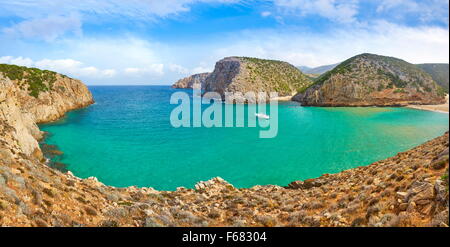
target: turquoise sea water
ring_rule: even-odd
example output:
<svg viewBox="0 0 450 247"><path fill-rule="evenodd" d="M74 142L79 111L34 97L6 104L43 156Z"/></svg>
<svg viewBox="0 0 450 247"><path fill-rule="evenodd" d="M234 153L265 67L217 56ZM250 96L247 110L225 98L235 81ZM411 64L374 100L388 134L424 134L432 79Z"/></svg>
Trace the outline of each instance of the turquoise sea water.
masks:
<svg viewBox="0 0 450 247"><path fill-rule="evenodd" d="M68 113L67 117L57 122L40 126L42 130L51 132L45 143L57 145L64 153L58 160L66 164L75 175L83 178L94 176L107 185L120 186L144 186L162 190L173 190L178 186L192 187L198 181L220 176L237 187L249 187L255 185L273 184L284 185L295 180L317 177L325 173L334 173L350 168L369 164L375 161L392 156L440 135L448 130L449 118L446 114L402 108L334 108L302 107L295 103L280 103L278 110L279 125L277 138L259 139L260 127L252 128L173 128L170 124L170 112L176 105L169 105L170 94L181 89L172 89L166 86L154 86L114 87L89 87L97 103L87 108Z"/></svg>

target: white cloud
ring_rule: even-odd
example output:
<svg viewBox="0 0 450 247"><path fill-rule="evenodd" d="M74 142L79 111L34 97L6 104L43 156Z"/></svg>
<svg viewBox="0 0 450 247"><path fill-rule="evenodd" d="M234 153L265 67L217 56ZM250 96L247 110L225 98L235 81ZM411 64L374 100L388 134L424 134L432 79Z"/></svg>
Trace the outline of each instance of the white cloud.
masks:
<svg viewBox="0 0 450 247"><path fill-rule="evenodd" d="M413 1L397 0L381 0L376 10L377 12L381 12L386 11L395 7L401 6L402 5L408 9L416 9L417 7L417 3Z"/></svg>
<svg viewBox="0 0 450 247"><path fill-rule="evenodd" d="M415 17L414 19L422 22L437 21L448 25L448 16L449 2L446 0L429 0L425 1L419 0L380 0L376 9L376 13L388 14L392 14L396 16L396 18L402 18L408 15L412 15Z"/></svg>
<svg viewBox="0 0 450 247"><path fill-rule="evenodd" d="M185 42L181 44L161 43L125 35L117 39L105 38L99 39L87 38L67 40L59 40L56 49L46 49L41 52L30 53L29 57L10 56L0 57L0 63L10 63L49 69L81 79L90 84L171 84L185 75L212 71L216 61L228 56L248 56L287 61L295 65L317 66L339 62L360 53L367 52L397 57L413 63L438 62L448 63L449 41L449 34L447 29L433 26L408 27L377 20L367 25L356 25L336 28L330 31L320 33L286 26L282 29L271 29L249 30L227 33L220 33L220 39L213 42L209 39ZM59 58L71 58L69 59L31 59L36 57Z"/></svg>
<svg viewBox="0 0 450 247"><path fill-rule="evenodd" d="M263 17L267 17L271 15L271 12L267 11L263 11L262 13L261 11L261 16Z"/></svg>
<svg viewBox="0 0 450 247"><path fill-rule="evenodd" d="M164 75L164 64L151 64L147 66L140 68L131 67L127 68L124 69L124 72L129 75L140 76L147 75L160 76Z"/></svg>
<svg viewBox="0 0 450 247"><path fill-rule="evenodd" d="M44 60L40 60L33 63L33 66L38 66L36 67L52 70L70 71L76 68L78 69L82 67L82 62L71 59L61 59L57 60L43 59Z"/></svg>
<svg viewBox="0 0 450 247"><path fill-rule="evenodd" d="M117 74L116 70L112 69L106 69L102 71L102 75L106 77L113 77Z"/></svg>
<svg viewBox="0 0 450 247"><path fill-rule="evenodd" d="M50 49L40 56L58 57L63 56L70 59L34 59L29 58L8 56L0 57L0 63L16 64L31 67L37 67L63 73L75 78L81 79L89 84L170 84L180 78L188 75L193 72L200 72L211 71L209 64L200 63L194 60L199 51L179 46L174 46L152 42L132 37L126 37L119 39L95 39L83 38L81 42L79 39L58 41L58 47L64 52L61 56L60 49L56 50ZM186 53L188 51L194 54Z"/></svg>
<svg viewBox="0 0 450 247"><path fill-rule="evenodd" d="M190 71L186 68L180 65L176 64L169 64L168 69L170 70L168 71L174 72L180 74L188 74L189 72Z"/></svg>
<svg viewBox="0 0 450 247"><path fill-rule="evenodd" d="M162 61L161 59L165 53L170 51L170 47L165 44L154 42L133 37L125 36L121 38L83 38L82 41L76 39L64 40L60 42L63 47L65 47L65 56L82 61L89 61L90 64L110 64L108 67L119 68L141 68L161 63L170 63L166 60Z"/></svg>
<svg viewBox="0 0 450 247"><path fill-rule="evenodd" d="M130 74L134 74L139 73L140 69L138 68L125 68L124 71L125 73Z"/></svg>
<svg viewBox="0 0 450 247"><path fill-rule="evenodd" d="M131 21L149 21L153 22L165 18L176 17L183 13L189 12L192 5L200 3L215 4L213 3L228 4L236 3L242 0L125 0L105 0L101 1L89 0L60 0L56 1L52 0L42 0L38 1L22 0L0 0L0 17L19 17L23 21L2 28L3 33L13 37L32 39L39 39L51 42L67 33L78 35L82 35L82 21L87 22L96 23L103 22L105 19L112 20L127 18Z"/></svg>
<svg viewBox="0 0 450 247"><path fill-rule="evenodd" d="M149 65L147 68L143 68L146 70L150 72L151 73L153 73L159 75L163 75L164 73L164 64L153 64Z"/></svg>
<svg viewBox="0 0 450 247"><path fill-rule="evenodd" d="M0 10L0 15L8 16L13 14L23 18L36 18L52 14L67 15L74 12L92 14L105 16L105 15L121 17L130 17L136 19L140 19L153 20L155 17L164 18L184 12L190 11L190 6L199 3L214 3L229 4L238 2L241 0L125 0L105 0L101 1L91 0L80 0L76 1L70 0L42 0L38 1L22 0L1 0L2 7L3 11Z"/></svg>
<svg viewBox="0 0 450 247"><path fill-rule="evenodd" d="M15 65L31 67L33 65L33 61L29 58L17 57L16 58L11 56L2 56L4 57L0 57L0 63L11 64L15 64Z"/></svg>
<svg viewBox="0 0 450 247"><path fill-rule="evenodd" d="M347 23L355 21L355 17L358 12L358 0L273 0L274 3L279 9L287 14L291 14L299 16L317 15L326 18L343 23Z"/></svg>
<svg viewBox="0 0 450 247"><path fill-rule="evenodd" d="M82 31L80 18L76 15L73 14L68 16L53 16L53 15L43 18L32 19L23 21L17 24L2 29L2 32L10 36L21 38L29 38L27 39L35 38L42 39L46 41L53 41L58 37L63 35L67 33L72 33L77 35L81 35Z"/></svg>
<svg viewBox="0 0 450 247"><path fill-rule="evenodd" d="M204 67L200 66L198 67L194 67L196 68L192 69L192 74L196 74L208 72L212 72L213 70L212 68Z"/></svg>
<svg viewBox="0 0 450 247"><path fill-rule="evenodd" d="M206 64L198 61L203 55L205 50L199 51L200 47L189 47L189 43L185 46L173 45L145 40L134 37L124 37L119 39L93 39L83 38L83 43L78 40L68 40L61 42L64 44L65 56L73 58L79 61L89 61L89 63L101 67L113 68L117 71L115 78L122 83L136 83L140 84L149 83L169 84L175 81L181 77L186 76L194 72L200 72L211 71L215 61Z"/></svg>
<svg viewBox="0 0 450 247"><path fill-rule="evenodd" d="M37 68L55 71L59 73L66 74L73 77L83 77L104 78L108 78L112 77L116 75L116 71L113 69L100 69L93 66L86 66L81 62L76 60L70 59L55 59L57 60L45 59L34 61L29 58L6 56L2 56L4 57L0 57L0 63L13 64L22 66L33 67L37 67Z"/></svg>
<svg viewBox="0 0 450 247"><path fill-rule="evenodd" d="M447 29L436 27L407 27L380 21L367 26L336 29L331 32L323 33L310 33L294 29L278 30L253 30L235 33L223 38L224 42L212 48L212 58L217 59L230 55L247 56L283 60L296 65L317 66L339 62L358 54L367 52L397 57L412 63L439 62L448 63L449 43L449 34Z"/></svg>

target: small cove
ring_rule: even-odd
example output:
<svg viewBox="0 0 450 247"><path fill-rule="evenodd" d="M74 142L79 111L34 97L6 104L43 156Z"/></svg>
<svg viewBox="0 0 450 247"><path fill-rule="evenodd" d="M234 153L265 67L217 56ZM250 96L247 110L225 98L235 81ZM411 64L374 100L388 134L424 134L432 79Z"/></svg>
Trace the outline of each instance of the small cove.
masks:
<svg viewBox="0 0 450 247"><path fill-rule="evenodd" d="M285 185L291 181L316 177L326 173L334 173L347 169L368 164L394 155L441 135L448 130L448 114L394 107L380 108L374 107L338 108L302 107L293 102L279 102L279 124L277 138L261 139L258 136L260 128L172 128L169 119L170 113L176 105L169 105L170 94L180 89L173 89L167 86L105 86L103 87L90 87L96 101L93 106L68 113L66 117L56 122L42 125L41 129L50 133L45 140L46 145L56 145L64 154L56 157L56 161L66 164L68 169L78 176L84 178L94 176L107 185L123 187L132 185L150 187L160 190L173 190L180 186L191 187L198 181L220 176L237 187L248 187L269 184Z"/></svg>

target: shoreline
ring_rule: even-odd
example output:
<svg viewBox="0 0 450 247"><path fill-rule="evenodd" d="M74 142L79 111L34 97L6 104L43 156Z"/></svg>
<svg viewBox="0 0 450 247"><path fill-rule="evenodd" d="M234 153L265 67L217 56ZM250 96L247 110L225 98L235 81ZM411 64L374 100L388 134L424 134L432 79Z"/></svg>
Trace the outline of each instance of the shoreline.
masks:
<svg viewBox="0 0 450 247"><path fill-rule="evenodd" d="M257 185L246 188L238 188L219 177L214 177L209 180L197 182L193 189L182 187L170 191L156 190L151 187L117 187L104 184L95 177L91 177L83 179L73 175L70 171L62 174L69 180L88 185L92 188L100 188L111 193L124 193L128 195L142 194L144 198L171 198L175 196L184 203L194 205L199 198L211 196L218 199L207 203L215 214L210 213L203 215L198 208L206 205L192 206L196 209L179 212L189 212L196 217L211 217L207 226L228 226L238 223L242 226L360 226L431 226L447 227L447 223L436 220L440 217L437 213L424 218L430 206L438 208L442 211L443 206L434 199L424 202L417 199L425 196L421 194L410 198L405 202L399 203L403 195L412 191L418 186L429 188L439 188L437 198L442 195L441 189L443 181L441 174L448 166L448 162L441 167L436 168L434 164L439 164L446 147L448 153L448 131L439 136L385 159L377 161L367 165L348 169L337 173L323 175L301 181L293 181L286 186L272 185ZM220 198L229 198L233 202L237 200L253 200L256 196L260 201L254 207L267 210L266 202L279 200L281 194L285 194L284 198L289 197L304 197L299 205L300 212L310 211L311 216L303 216L306 220L296 221L297 214L290 211L289 207L277 209L277 206L254 217L245 213L254 208L249 208L248 204L243 204L244 209L243 220L238 221L230 216L234 211L225 206L216 206L224 204ZM158 207L152 210L143 223L129 222L127 217L115 216L114 221L117 226L151 226L155 225L160 226L191 226L198 223L188 222L167 223L160 220L160 215L164 215L166 204L157 203ZM121 208L137 204L141 206L144 202L140 199L134 199L130 198L125 201L118 201L107 207L114 212L116 207ZM414 180L414 176L397 174L398 169L415 171L420 179ZM377 212L369 214L374 206L380 207L384 214L377 216ZM379 200L392 200L392 206L388 207ZM397 220L385 222L381 219L386 215ZM384 184L388 185L387 192L377 190ZM349 208L340 210L338 205L345 202ZM342 189L349 189L348 184L352 184L351 190L342 194ZM429 163L422 168L418 168L426 159ZM294 220L279 216L284 214L290 215ZM406 157L413 157L413 161L405 162ZM338 221L329 215L340 215ZM361 208L354 205L360 199ZM410 206L405 210L405 204L410 204L415 206ZM266 222L266 218L271 218L271 222ZM93 225L100 224L105 221L99 221ZM427 177L423 182L420 176ZM418 201L426 205L414 203ZM297 206L293 203L292 210ZM361 220L370 215L369 219ZM328 213L322 212L328 208ZM93 226L91 221L88 225Z"/></svg>
<svg viewBox="0 0 450 247"><path fill-rule="evenodd" d="M349 107L355 108L360 107L404 107L419 110L423 110L449 114L448 109L449 96L448 93L446 97L447 101L447 104L436 105L418 105L396 106L346 106ZM40 125L50 124L51 123L56 122L64 118L69 112L87 108L91 106L96 103L94 99L92 101L80 106L69 109L63 114L56 119L48 121L42 122L37 123L40 131L42 131ZM83 178L76 176L68 169L65 171L56 167L51 166L52 159L49 159L50 162L43 164L49 168L54 169L70 177L74 177L81 180L90 179L94 179L99 182L103 184L98 178L94 176L90 176L87 178ZM118 189L124 189L133 187L140 189L150 189L161 192L174 192L178 190L156 190L150 186L142 186L142 187L133 185L122 187L115 186L104 184L105 186ZM292 96L283 96L279 97L270 99L270 101L274 100L278 100L280 102L289 102L300 103L297 101L292 100ZM290 184L284 185L278 185L269 183L271 184L262 185L258 184L250 187L240 188L241 189L250 189L256 186L271 186L288 187ZM447 107L447 111L441 111L437 110L427 109L428 106L431 107ZM416 148L422 145L435 139L436 138L432 138L412 148L405 151L406 152ZM45 142L46 138L45 136L38 141L40 149L42 144L50 145ZM366 167L383 160L379 160L369 164L361 166ZM356 168L350 168L334 174L342 173ZM195 185L191 186L194 187L199 183L203 183L205 181L197 181ZM313 179L317 179L319 177L312 177L305 180ZM305 106L308 107L324 107L322 106ZM54 150L64 152L58 148ZM221 177L218 175L210 179ZM342 106L331 106L338 108ZM389 159L396 155L388 157ZM448 131L441 135L445 135ZM46 133L51 134L50 131ZM185 188L184 185L180 187ZM47 159L50 157L44 157ZM60 164L67 165L62 163Z"/></svg>
<svg viewBox="0 0 450 247"><path fill-rule="evenodd" d="M447 102L448 103L436 105L408 105L405 107L413 109L429 111L441 113L449 114L449 97L448 95L446 96Z"/></svg>
<svg viewBox="0 0 450 247"><path fill-rule="evenodd" d="M445 97L446 99L446 103L444 104L430 105L411 105L413 104L404 105L352 105L303 105L302 106L300 102L293 100L292 101L292 96L289 96L279 97L272 100L277 100L283 102L293 102L300 103L301 106L306 107L402 107L419 110L429 111L446 114L449 114L449 95L448 93Z"/></svg>
<svg viewBox="0 0 450 247"><path fill-rule="evenodd" d="M449 114L449 111L448 106L447 104L447 109L443 110L434 109L435 105L425 105L421 106L417 105L407 105L409 106L405 106L405 108L415 109L417 110L430 111L439 113L448 114ZM438 106L440 106L439 104Z"/></svg>
<svg viewBox="0 0 450 247"><path fill-rule="evenodd" d="M176 192L180 188L191 189L183 186L176 187L178 188L174 190L158 190L151 186L141 186L131 185L122 187L105 184L95 176L90 176L86 178L82 178L77 176L72 173L72 171L63 166L63 169L59 169L58 167L51 166L51 163L54 162L63 165L67 165L60 162L54 161L49 157L44 152L42 149L42 145L51 145L45 142L47 136L45 136L39 140L39 146L41 149L46 160L44 164L48 168L58 171L67 176L81 180L94 180L108 187L116 189L124 189L131 188L148 190L148 189L159 192ZM292 181L285 185L279 185L271 183L267 184L258 184L248 187L237 188L240 189L251 189L257 187L263 187L274 186L286 188L290 188L291 184L298 181ZM334 175L348 172L354 169L361 167L368 167L381 161L395 157L397 155L393 155L381 160L378 160L366 165L358 166L351 168L335 173L326 174L330 175ZM93 104L89 104L85 106L69 110L65 114L59 118L55 120L43 123L44 124L48 124L54 122L56 122L65 117L68 112L74 111L86 108L91 106ZM422 143L407 150L402 152L398 152L397 154L410 151L415 149L439 137L439 136L425 141ZM198 184L203 184L201 183L207 182L216 178L221 178L219 174L215 176L210 178L210 180L204 181L198 181L193 185L189 187L196 188ZM305 180L312 180L317 179L323 176L305 178ZM281 102L293 102L298 103L300 102L289 100L285 100ZM59 151L62 153L64 152L56 146L55 151ZM440 136L448 134L448 130ZM378 107L376 106L362 106L365 107ZM45 132L47 135L52 133L50 132ZM313 107L322 107L320 106L310 106ZM417 109L418 110L428 110L426 109ZM284 96L285 99L290 96ZM353 108L358 108L353 106L349 106ZM440 112L444 113L448 114L448 112ZM39 130L42 131L40 127L39 125ZM410 106L403 106L408 108ZM427 111L433 111L432 109ZM62 170L66 169L66 171Z"/></svg>
<svg viewBox="0 0 450 247"><path fill-rule="evenodd" d="M34 199L28 205L43 212L37 219L30 217L17 219L16 204L0 201L10 209L3 218L0 226L127 226L137 227L148 226L176 226L180 227L205 226L256 226L260 227L287 226L305 226L309 227L328 226L448 226L446 221L441 221L441 215L445 208L437 199L446 195L441 188L443 183L442 174L448 165L442 153L448 152L448 131L441 136L385 159L361 166L301 181L293 181L285 186L269 185L257 185L247 188L238 188L218 177L196 183L193 189L182 187L170 191L156 190L150 187L139 187L135 186L119 187L105 185L95 177L79 178L70 171L64 173L41 162L20 163L16 162L7 163L6 167L14 171L24 171L18 175L25 178L31 188L41 188L35 191L28 191L25 187L18 192L19 199L27 196ZM421 194L407 199L402 199L404 194L410 193L418 186L428 188ZM425 197L432 188L438 188L439 193L425 201L417 199ZM430 207L438 209L433 214L428 213ZM29 181L29 176L37 178ZM402 174L400 170L409 172ZM31 205L37 201L37 206Z"/></svg>
<svg viewBox="0 0 450 247"><path fill-rule="evenodd" d="M408 105L405 107L413 109L430 111L449 114L449 94L448 94L444 97L446 98L446 102L445 104L431 105Z"/></svg>
<svg viewBox="0 0 450 247"><path fill-rule="evenodd" d="M273 98L271 98L270 97L269 102L272 101L288 102L296 102L292 100L292 99L294 95L289 95L291 96L287 95L289 96L281 96Z"/></svg>

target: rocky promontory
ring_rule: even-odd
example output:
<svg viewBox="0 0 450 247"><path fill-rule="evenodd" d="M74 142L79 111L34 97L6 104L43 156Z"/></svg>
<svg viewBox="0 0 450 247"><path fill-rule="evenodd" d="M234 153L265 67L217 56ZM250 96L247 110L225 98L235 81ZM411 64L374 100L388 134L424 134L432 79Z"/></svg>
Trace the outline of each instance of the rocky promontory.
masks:
<svg viewBox="0 0 450 247"><path fill-rule="evenodd" d="M227 57L217 62L213 72L206 78L204 88L205 92L215 92L221 95L222 99L225 99L225 93L228 92L232 93L237 92L244 94L248 92L255 92L253 93L263 92L268 93L273 92L277 92L279 96L291 96L307 87L312 83L302 72L292 65L286 62L245 57Z"/></svg>
<svg viewBox="0 0 450 247"><path fill-rule="evenodd" d="M5 145L9 145L18 152L22 152L27 155L34 154L41 155L37 140L42 138L42 132L38 129L37 124L56 120L62 117L68 111L88 106L94 102L91 94L87 87L79 81L51 71L42 70L12 65L0 64L0 121L2 121L3 132L2 139Z"/></svg>
<svg viewBox="0 0 450 247"><path fill-rule="evenodd" d="M401 106L417 104L441 104L445 103L445 92L432 78L429 74L416 66L400 59L372 54L365 53L353 57L343 62L330 71L325 73L315 80L313 85L294 96L293 100L300 102L303 106Z"/></svg>
<svg viewBox="0 0 450 247"><path fill-rule="evenodd" d="M171 86L174 88L195 88L204 90L206 92L217 92L225 101L225 93L232 93L239 92L243 95L249 92L253 92L257 94L261 92L267 93L268 96L270 92L277 92L280 97L293 96L299 91L303 90L313 82L298 69L292 65L286 62L246 57L226 57L216 63L213 73L207 73L197 74L181 79ZM236 102L241 102L255 103L258 97L250 98L242 98L236 97Z"/></svg>
<svg viewBox="0 0 450 247"><path fill-rule="evenodd" d="M207 78L211 73L201 73L199 74L195 74L188 77L182 78L172 85L173 88L181 88L200 89L204 89L206 77Z"/></svg>

